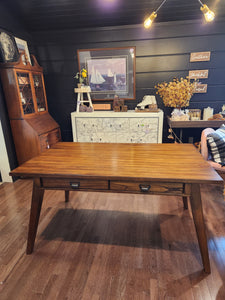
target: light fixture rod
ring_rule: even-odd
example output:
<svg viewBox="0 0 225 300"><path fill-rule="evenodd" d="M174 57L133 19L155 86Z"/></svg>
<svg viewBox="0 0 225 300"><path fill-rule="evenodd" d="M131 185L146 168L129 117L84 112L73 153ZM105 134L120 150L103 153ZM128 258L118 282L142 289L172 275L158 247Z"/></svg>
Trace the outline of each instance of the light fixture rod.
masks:
<svg viewBox="0 0 225 300"><path fill-rule="evenodd" d="M201 5L202 6L203 6L203 2L202 4L201 0L198 0Z"/></svg>
<svg viewBox="0 0 225 300"><path fill-rule="evenodd" d="M167 0L164 0L156 10L155 13L159 12L158 11L163 5Z"/></svg>

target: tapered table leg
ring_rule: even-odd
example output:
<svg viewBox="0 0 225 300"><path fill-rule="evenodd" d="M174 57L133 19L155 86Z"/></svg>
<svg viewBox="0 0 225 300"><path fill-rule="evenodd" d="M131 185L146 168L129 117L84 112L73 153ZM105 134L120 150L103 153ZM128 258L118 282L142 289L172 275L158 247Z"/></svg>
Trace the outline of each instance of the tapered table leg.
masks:
<svg viewBox="0 0 225 300"><path fill-rule="evenodd" d="M30 214L29 229L28 234L27 249L26 253L30 255L33 251L35 241L37 230L39 220L41 209L43 198L44 193L44 189L40 188L40 179L34 179L33 186L32 198Z"/></svg>
<svg viewBox="0 0 225 300"><path fill-rule="evenodd" d="M186 196L183 196L183 205L184 209L188 209L188 201Z"/></svg>
<svg viewBox="0 0 225 300"><path fill-rule="evenodd" d="M197 235L198 240L202 259L204 270L207 274L211 272L209 258L207 242L207 238L205 228L204 220L203 215L202 204L201 199L200 188L199 184L192 184L191 189L191 195L190 200L192 212L193 217Z"/></svg>
<svg viewBox="0 0 225 300"><path fill-rule="evenodd" d="M68 202L69 200L69 191L67 190L65 190L65 202Z"/></svg>

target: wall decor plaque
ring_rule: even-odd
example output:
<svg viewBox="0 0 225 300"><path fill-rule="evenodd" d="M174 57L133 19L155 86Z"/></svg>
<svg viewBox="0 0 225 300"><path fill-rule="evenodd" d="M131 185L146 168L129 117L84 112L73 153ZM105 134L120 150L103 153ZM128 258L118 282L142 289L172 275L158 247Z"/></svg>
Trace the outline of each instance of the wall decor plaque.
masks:
<svg viewBox="0 0 225 300"><path fill-rule="evenodd" d="M191 53L190 58L190 62L208 61L210 61L210 58L211 52L209 51L205 52L197 52Z"/></svg>
<svg viewBox="0 0 225 300"><path fill-rule="evenodd" d="M194 93L207 93L207 84L196 84L196 85Z"/></svg>
<svg viewBox="0 0 225 300"><path fill-rule="evenodd" d="M201 78L201 79L205 78L209 78L208 77L209 70L190 70L189 73L189 78L192 79L196 79Z"/></svg>
<svg viewBox="0 0 225 300"><path fill-rule="evenodd" d="M100 110L100 111L103 110L103 111L106 110L111 110L111 104L102 104L97 103L93 104L93 107L95 111Z"/></svg>

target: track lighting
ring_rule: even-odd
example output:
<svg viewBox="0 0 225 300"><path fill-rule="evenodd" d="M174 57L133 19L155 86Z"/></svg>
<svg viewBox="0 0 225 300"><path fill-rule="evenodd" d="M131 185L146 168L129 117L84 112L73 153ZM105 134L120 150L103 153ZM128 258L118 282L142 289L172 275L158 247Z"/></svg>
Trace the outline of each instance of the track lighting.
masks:
<svg viewBox="0 0 225 300"><path fill-rule="evenodd" d="M157 13L158 11L163 5L167 0L164 0L156 10L157 11L153 11L150 16L145 19L144 23L144 27L146 28L150 28L151 25L154 20L157 16Z"/></svg>
<svg viewBox="0 0 225 300"><path fill-rule="evenodd" d="M207 5L202 3L200 0L198 0L201 5L200 9L203 13L206 21L209 22L213 21L215 16L215 13L209 9Z"/></svg>
<svg viewBox="0 0 225 300"><path fill-rule="evenodd" d="M148 27L149 29L151 25L154 20L157 16L156 12L152 12L152 13L149 17L145 19L144 23L144 27L147 29Z"/></svg>
<svg viewBox="0 0 225 300"><path fill-rule="evenodd" d="M200 9L203 13L206 21L209 22L213 21L215 17L215 13L209 9L207 5L202 3L201 0L198 0L198 1L201 5ZM146 28L150 28L150 27L157 16L157 13L159 10L167 0L163 0L159 7L154 11L145 19L144 23L144 27Z"/></svg>

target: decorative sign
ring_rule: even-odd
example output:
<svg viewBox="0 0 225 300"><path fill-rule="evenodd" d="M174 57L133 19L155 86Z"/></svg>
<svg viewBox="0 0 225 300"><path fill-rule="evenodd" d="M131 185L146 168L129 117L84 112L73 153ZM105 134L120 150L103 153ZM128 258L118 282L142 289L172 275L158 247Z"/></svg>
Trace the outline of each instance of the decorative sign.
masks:
<svg viewBox="0 0 225 300"><path fill-rule="evenodd" d="M196 84L195 91L193 92L198 93L206 93L207 91L207 84Z"/></svg>
<svg viewBox="0 0 225 300"><path fill-rule="evenodd" d="M111 104L93 104L94 111L95 110L111 110Z"/></svg>
<svg viewBox="0 0 225 300"><path fill-rule="evenodd" d="M210 56L211 52L209 51L205 52L199 52L191 53L190 58L190 62L205 61L210 61Z"/></svg>
<svg viewBox="0 0 225 300"><path fill-rule="evenodd" d="M190 70L189 73L189 78L192 79L204 78L208 78L208 72L210 71L206 70Z"/></svg>

